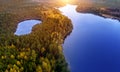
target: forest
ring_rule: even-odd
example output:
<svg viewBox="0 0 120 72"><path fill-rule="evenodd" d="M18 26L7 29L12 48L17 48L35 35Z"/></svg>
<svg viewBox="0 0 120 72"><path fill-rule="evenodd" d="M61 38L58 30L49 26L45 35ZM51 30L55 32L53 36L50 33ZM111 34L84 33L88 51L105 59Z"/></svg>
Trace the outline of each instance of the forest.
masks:
<svg viewBox="0 0 120 72"><path fill-rule="evenodd" d="M83 2L79 3L77 8L76 9L77 12L86 13L90 13L101 16L107 18L111 18L120 20L120 9L118 5L116 4L118 3L114 3L117 1L112 1L115 2L111 4L111 1L108 2L107 0L103 1L101 2L103 3L99 3L99 1L97 2L97 0L96 1L96 2ZM106 3L107 2L109 3Z"/></svg>
<svg viewBox="0 0 120 72"><path fill-rule="evenodd" d="M63 43L65 38L70 34L73 28L72 24L70 19L69 19L65 16L62 15L60 11L56 9L52 6L50 6L46 3L41 3L39 4L31 5L21 4L17 6L12 5L8 6L2 6L0 12L0 72L69 72L68 64L67 64L63 54L63 50L62 43ZM14 35L15 30L16 32L17 24L20 22L29 19L34 19L41 20L42 22L42 24L37 24L37 25L33 27L32 32L29 34L20 36Z"/></svg>

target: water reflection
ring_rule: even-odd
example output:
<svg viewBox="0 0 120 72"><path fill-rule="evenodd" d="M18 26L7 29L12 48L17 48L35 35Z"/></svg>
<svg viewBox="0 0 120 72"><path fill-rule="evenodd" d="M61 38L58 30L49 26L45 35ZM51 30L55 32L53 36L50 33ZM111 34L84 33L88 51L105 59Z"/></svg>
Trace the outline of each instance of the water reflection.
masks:
<svg viewBox="0 0 120 72"><path fill-rule="evenodd" d="M21 22L18 24L18 25L17 29L15 33L15 35L23 35L31 33L32 27L37 24L40 24L42 22L38 20L26 20Z"/></svg>
<svg viewBox="0 0 120 72"><path fill-rule="evenodd" d="M120 23L118 20L108 19L110 18L105 18L91 14L78 13L75 9L77 7L74 5L67 5L58 9L62 12L62 14L67 16L72 20L74 28L71 34L66 39L63 45L64 47L64 54L66 58L66 59L70 65L71 72L120 72Z"/></svg>

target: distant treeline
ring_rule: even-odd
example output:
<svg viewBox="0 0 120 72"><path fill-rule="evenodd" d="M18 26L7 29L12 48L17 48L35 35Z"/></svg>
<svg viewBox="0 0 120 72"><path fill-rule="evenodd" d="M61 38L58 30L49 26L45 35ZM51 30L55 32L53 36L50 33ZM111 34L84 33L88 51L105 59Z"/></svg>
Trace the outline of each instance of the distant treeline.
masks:
<svg viewBox="0 0 120 72"><path fill-rule="evenodd" d="M83 3L92 3L98 5L102 5L112 7L116 8L115 7L117 8L120 7L119 3L120 5L120 0L75 0L76 4Z"/></svg>
<svg viewBox="0 0 120 72"><path fill-rule="evenodd" d="M77 8L75 9L79 12L84 13L92 13L96 15L102 16L106 18L112 18L120 20L120 8L115 6L110 6L112 5L109 6L108 4L94 3L89 3L83 2L85 3L79 3Z"/></svg>

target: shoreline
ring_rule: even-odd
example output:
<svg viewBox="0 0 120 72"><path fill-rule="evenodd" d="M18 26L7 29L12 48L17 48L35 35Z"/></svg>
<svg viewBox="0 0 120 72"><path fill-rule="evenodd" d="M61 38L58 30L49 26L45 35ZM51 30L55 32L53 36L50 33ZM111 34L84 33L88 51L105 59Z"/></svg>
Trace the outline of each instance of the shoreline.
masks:
<svg viewBox="0 0 120 72"><path fill-rule="evenodd" d="M16 7L11 8L8 10L6 9L0 12L0 18L1 22L0 33L1 36L0 41L0 48L2 55L7 56L9 56L4 53L9 49L5 46L9 47L13 46L13 52L18 52L13 56L17 57L12 60L20 60L21 65L24 69L24 71L32 72L36 70L36 72L38 67L39 69L39 65L42 69L42 70L46 70L48 72L56 71L56 72L60 70L61 71L69 72L68 65L68 64L63 53L63 49L62 45L64 41L64 40L72 31L73 27L70 19L60 13L60 11L50 6L45 4L46 5L39 5L23 7ZM29 20L32 19L40 20L43 22L40 24L38 24L33 27L31 33L27 35L19 36L14 35L14 33L16 30L18 23L25 20ZM31 51L33 51L36 55L36 57L32 58L36 61L31 62L36 65L31 65L31 68L26 68L26 66L30 64L29 61L31 58ZM30 55L25 55L23 56L27 56L27 60L26 60L21 61L22 58L17 58L18 55L24 52L25 54L30 51ZM7 66L8 64L6 61L7 60L9 59L11 61L10 58L9 57L5 59L0 59L4 64L4 68L0 68L3 71L7 70ZM43 63L47 64L47 68L48 67L51 69L44 68L44 67ZM12 63L10 61L9 65L10 63L12 66ZM9 52L7 53L12 54L12 52L10 53ZM1 50L4 48L4 51ZM47 61L47 62L44 61L48 60ZM15 63L15 62L13 63L14 65ZM24 64L25 62L27 64ZM9 68L12 69L12 68L13 67ZM22 62L24 61L24 63Z"/></svg>
<svg viewBox="0 0 120 72"><path fill-rule="evenodd" d="M79 4L76 9L77 12L86 13L90 13L101 16L107 18L116 19L120 21L120 9L118 8L113 8L101 6L92 5L86 4L85 5Z"/></svg>

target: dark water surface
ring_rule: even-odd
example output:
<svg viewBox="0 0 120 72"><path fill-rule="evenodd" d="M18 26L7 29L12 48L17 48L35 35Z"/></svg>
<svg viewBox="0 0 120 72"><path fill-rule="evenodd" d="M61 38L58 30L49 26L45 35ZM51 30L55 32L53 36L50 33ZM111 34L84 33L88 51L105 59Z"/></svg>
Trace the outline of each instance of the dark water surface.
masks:
<svg viewBox="0 0 120 72"><path fill-rule="evenodd" d="M79 13L75 11L76 6L74 5L67 5L58 9L61 11L61 12L72 20L74 28L71 34L66 39L63 45L64 47L64 54L69 64L71 72L120 72L120 22L117 20L106 18L105 18L91 14Z"/></svg>
<svg viewBox="0 0 120 72"><path fill-rule="evenodd" d="M38 20L26 20L21 22L18 24L18 25L17 29L15 33L15 35L23 35L31 33L32 27L37 24L40 24L42 22Z"/></svg>

